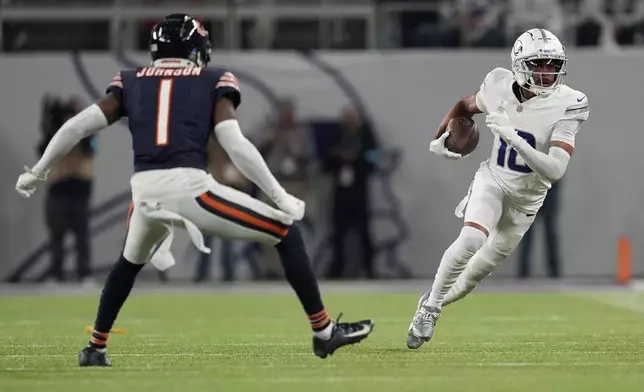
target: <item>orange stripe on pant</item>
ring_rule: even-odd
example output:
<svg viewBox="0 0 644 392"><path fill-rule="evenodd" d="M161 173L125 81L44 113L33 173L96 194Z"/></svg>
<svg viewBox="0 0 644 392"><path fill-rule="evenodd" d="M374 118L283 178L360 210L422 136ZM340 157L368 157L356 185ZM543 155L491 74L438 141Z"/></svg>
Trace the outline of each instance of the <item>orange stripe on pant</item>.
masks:
<svg viewBox="0 0 644 392"><path fill-rule="evenodd" d="M133 211L134 206L133 202L131 202L128 209L127 216L126 227L126 231L129 231L130 221Z"/></svg>
<svg viewBox="0 0 644 392"><path fill-rule="evenodd" d="M224 204L212 198L207 194L202 194L199 199L210 207L219 211L226 215L240 220L253 226L269 231L275 235L283 238L288 232L288 228L282 228L272 223L259 219L244 212Z"/></svg>

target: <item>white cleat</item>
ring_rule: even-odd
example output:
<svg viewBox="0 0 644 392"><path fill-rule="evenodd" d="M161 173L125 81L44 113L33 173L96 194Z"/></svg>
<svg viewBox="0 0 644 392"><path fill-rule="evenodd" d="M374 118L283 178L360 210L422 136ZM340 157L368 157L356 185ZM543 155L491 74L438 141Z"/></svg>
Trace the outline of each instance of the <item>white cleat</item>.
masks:
<svg viewBox="0 0 644 392"><path fill-rule="evenodd" d="M407 340L407 345L409 349L417 349L432 338L437 319L441 316L441 309L436 307L423 305L424 303L429 296L428 292L420 298L418 307L408 331Z"/></svg>

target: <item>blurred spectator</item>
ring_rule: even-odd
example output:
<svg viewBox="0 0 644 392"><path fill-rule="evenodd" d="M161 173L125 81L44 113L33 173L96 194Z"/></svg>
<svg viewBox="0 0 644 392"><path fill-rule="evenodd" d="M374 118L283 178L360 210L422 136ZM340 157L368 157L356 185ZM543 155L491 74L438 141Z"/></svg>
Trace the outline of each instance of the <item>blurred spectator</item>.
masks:
<svg viewBox="0 0 644 392"><path fill-rule="evenodd" d="M309 190L310 170L312 155L312 147L306 126L296 121L294 102L285 99L280 105L277 121L270 128L267 133L268 137L262 144L260 148L265 159L271 171L288 192L294 196L303 200L307 199Z"/></svg>
<svg viewBox="0 0 644 392"><path fill-rule="evenodd" d="M359 113L352 107L347 107L342 112L340 123L340 130L334 140L324 162L325 170L333 176L333 210L332 214L334 254L331 264L326 274L326 278L339 278L344 277L345 263L345 241L350 229L355 228L360 238L362 262L367 278L375 278L375 272L373 266L373 248L370 227L370 204L369 177L374 172L378 149L375 138L371 129L363 123Z"/></svg>
<svg viewBox="0 0 644 392"><path fill-rule="evenodd" d="M611 14L615 32L615 38L618 44L623 45L640 45L643 43L644 23L644 2L637 0L613 0L610 4Z"/></svg>
<svg viewBox="0 0 644 392"><path fill-rule="evenodd" d="M501 25L503 10L498 0L459 0L455 2L451 2L454 6L453 20L459 28L461 36L461 46L476 47L504 47L506 44L506 35Z"/></svg>
<svg viewBox="0 0 644 392"><path fill-rule="evenodd" d="M259 149L266 161L269 168L276 178L289 193L302 200L309 202L311 183L311 169L313 161L312 148L308 127L296 119L295 106L292 100L286 99L280 102L276 119L268 124L264 125L264 138L259 144ZM275 278L282 275L281 265L274 247L265 247L265 264L267 268L266 273L268 278ZM302 224L309 228L311 227L309 210L311 212L310 204Z"/></svg>
<svg viewBox="0 0 644 392"><path fill-rule="evenodd" d="M446 22L443 14L438 10L413 10L405 10L400 13L398 24L400 35L399 39L401 47L411 47L458 46L458 37Z"/></svg>
<svg viewBox="0 0 644 392"><path fill-rule="evenodd" d="M637 3L634 14L635 19L634 40L634 44L639 46L644 45L644 2L641 1Z"/></svg>
<svg viewBox="0 0 644 392"><path fill-rule="evenodd" d="M576 26L576 45L584 47L591 46L596 46L600 45L602 32L605 28L607 24L607 19L603 14L601 8L601 0L584 0L581 4L579 9L577 25Z"/></svg>
<svg viewBox="0 0 644 392"><path fill-rule="evenodd" d="M563 10L558 0L510 0L507 18L507 30L511 37L517 37L526 31L532 28L545 28L557 36L562 37L564 30Z"/></svg>
<svg viewBox="0 0 644 392"><path fill-rule="evenodd" d="M61 282L66 280L64 273L64 242L66 234L70 232L75 236L77 279L80 283L91 277L91 270L89 228L89 209L93 180L93 162L96 146L96 137L92 136L83 140L56 164L48 175L48 187L46 195L45 208L46 225L49 231L51 246L51 268L49 273L56 281ZM41 122L42 138L37 150L41 156L51 139L62 125L70 118L83 109L83 102L76 97L67 102L60 99L44 96L42 106L42 118Z"/></svg>
<svg viewBox="0 0 644 392"><path fill-rule="evenodd" d="M576 45L581 47L594 46L601 46L608 49L617 47L616 34L619 29L614 21L610 20L606 14L603 0L582 0L579 6L576 28Z"/></svg>
<svg viewBox="0 0 644 392"><path fill-rule="evenodd" d="M229 186L245 193L249 191L251 184L241 172L233 165L225 151L213 136L211 137L208 146L208 170L215 180L223 185ZM220 258L222 270L222 281L231 281L235 280L235 269L233 249L233 242L226 239L213 236L207 236L204 238L206 246L212 249L217 239L220 244ZM200 253L194 280L196 282L203 282L210 279L210 272L211 254ZM254 259L249 261L253 278L257 278L259 274L258 267L253 263Z"/></svg>
<svg viewBox="0 0 644 392"><path fill-rule="evenodd" d="M543 225L545 237L545 247L547 259L547 273L550 278L558 278L560 275L560 262L559 245L558 220L560 193L560 182L552 185L542 206L537 215L537 220L526 233L521 242L518 277L524 279L531 276L530 261L535 227L540 221Z"/></svg>
<svg viewBox="0 0 644 392"><path fill-rule="evenodd" d="M501 27L502 9L495 0L443 0L435 11L410 11L401 13L402 47L420 46L429 47L458 47L462 46L481 47L503 47L506 41L504 32Z"/></svg>

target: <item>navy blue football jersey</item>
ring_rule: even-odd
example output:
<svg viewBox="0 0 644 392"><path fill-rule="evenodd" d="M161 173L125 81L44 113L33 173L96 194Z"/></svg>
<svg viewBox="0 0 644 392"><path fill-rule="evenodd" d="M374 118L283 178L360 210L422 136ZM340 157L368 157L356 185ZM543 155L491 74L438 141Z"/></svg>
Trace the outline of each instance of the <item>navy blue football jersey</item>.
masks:
<svg viewBox="0 0 644 392"><path fill-rule="evenodd" d="M106 90L121 99L121 115L128 118L134 154L134 170L139 171L185 167L205 169L207 157L206 146L214 127L213 120L214 104L223 97L231 99L237 108L241 99L238 81L232 73L219 69L198 67L184 68L156 68L150 67L118 72Z"/></svg>

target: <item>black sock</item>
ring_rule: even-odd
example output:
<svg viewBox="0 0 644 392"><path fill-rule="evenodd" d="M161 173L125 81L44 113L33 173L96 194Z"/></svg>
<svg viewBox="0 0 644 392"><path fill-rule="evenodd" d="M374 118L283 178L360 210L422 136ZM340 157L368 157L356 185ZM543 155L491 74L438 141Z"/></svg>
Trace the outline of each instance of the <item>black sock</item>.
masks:
<svg viewBox="0 0 644 392"><path fill-rule="evenodd" d="M89 343L89 347L101 348L105 348L110 331L122 306L126 300L134 284L137 275L142 268L143 264L138 265L128 262L122 255L112 268L106 280L101 296L93 333Z"/></svg>
<svg viewBox="0 0 644 392"><path fill-rule="evenodd" d="M323 330L331 321L325 310L321 297L317 281L313 271L311 263L305 249L304 243L298 227L294 225L289 228L289 232L276 247L279 254L286 278L296 293L303 307L307 314L312 327L314 331Z"/></svg>

